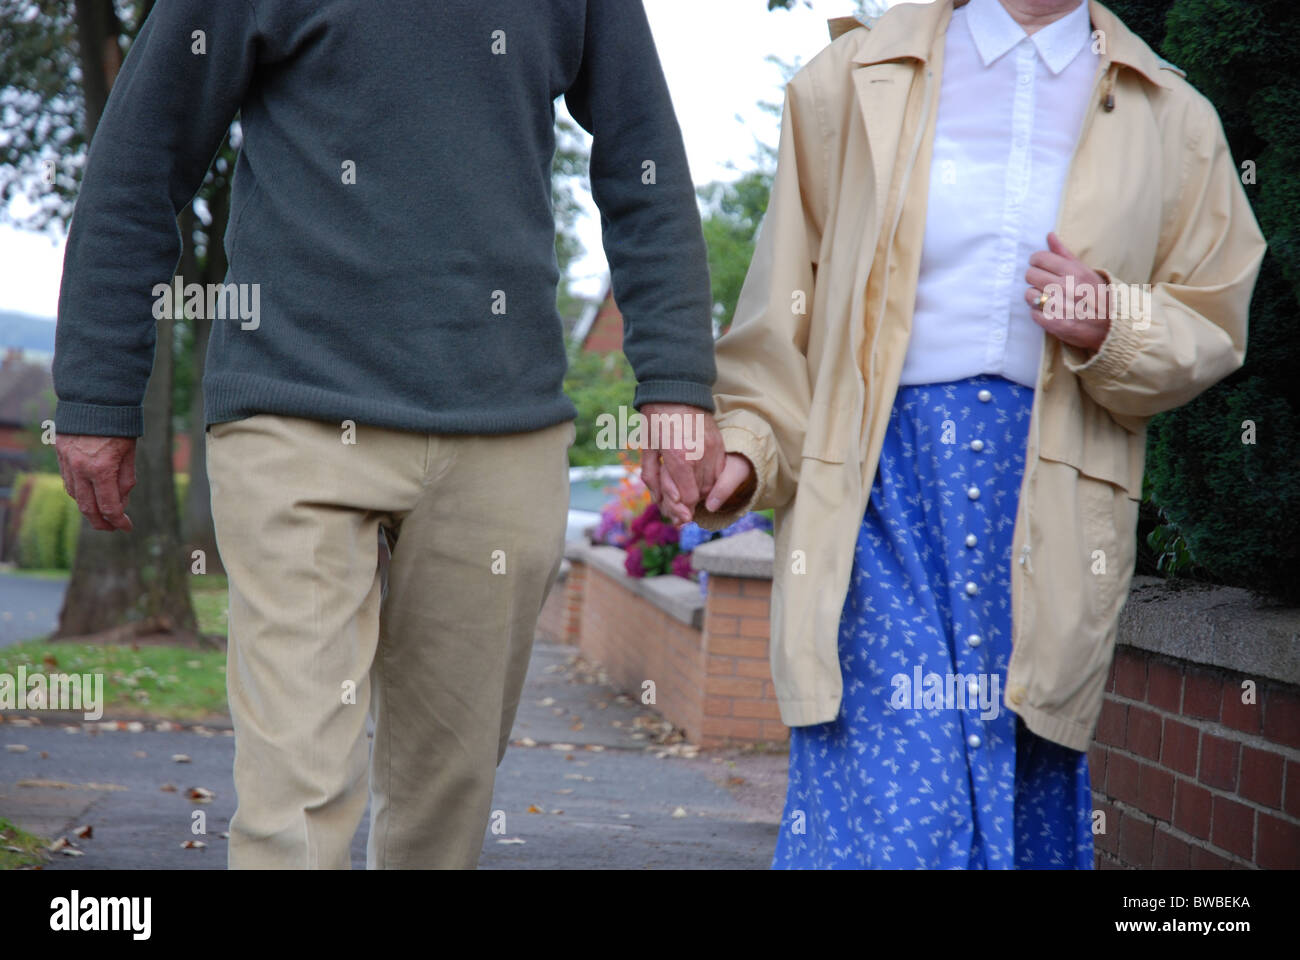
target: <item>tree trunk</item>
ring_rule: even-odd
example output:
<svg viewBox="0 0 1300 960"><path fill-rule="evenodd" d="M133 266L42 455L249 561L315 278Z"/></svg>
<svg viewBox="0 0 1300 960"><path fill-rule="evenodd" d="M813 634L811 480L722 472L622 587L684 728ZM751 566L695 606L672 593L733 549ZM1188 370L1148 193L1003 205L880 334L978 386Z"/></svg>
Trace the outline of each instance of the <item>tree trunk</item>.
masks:
<svg viewBox="0 0 1300 960"><path fill-rule="evenodd" d="M92 139L123 58L121 46L121 25L112 0L77 0L75 7L80 61L85 104L86 135L87 143Z"/></svg>
<svg viewBox="0 0 1300 960"><path fill-rule="evenodd" d="M154 366L144 400L145 432L136 447L137 484L127 506L135 528L129 533L95 531L84 520L55 639L112 631L126 624L145 632L175 631L181 640L196 638L196 622L188 588L189 558L182 550L172 464L171 406L174 320L159 320ZM78 0L77 8L80 54L85 82L87 139L91 140L120 62L120 24L110 0ZM119 51L114 63L111 50Z"/></svg>
<svg viewBox="0 0 1300 960"><path fill-rule="evenodd" d="M195 383L190 415L190 479L182 526L187 550L203 550L208 574L223 572L217 545L210 501L210 487L206 467L206 449L205 412L202 386L208 341L211 329L211 318L193 318ZM207 254L199 281L205 284L224 282L227 266L223 241L229 214L230 181L227 177L224 187L210 198L208 204L212 222L208 229ZM196 258L190 257L192 265L184 268L199 276ZM192 250L191 234L186 232L186 249Z"/></svg>

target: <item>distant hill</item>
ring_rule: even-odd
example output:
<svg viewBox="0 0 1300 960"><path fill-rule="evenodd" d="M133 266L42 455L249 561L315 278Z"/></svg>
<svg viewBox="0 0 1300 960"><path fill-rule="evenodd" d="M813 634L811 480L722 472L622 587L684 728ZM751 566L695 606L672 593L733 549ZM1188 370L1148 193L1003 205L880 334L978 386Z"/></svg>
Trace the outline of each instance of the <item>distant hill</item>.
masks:
<svg viewBox="0 0 1300 960"><path fill-rule="evenodd" d="M0 348L18 347L26 351L34 351L53 354L55 342L55 323L52 319L0 309Z"/></svg>

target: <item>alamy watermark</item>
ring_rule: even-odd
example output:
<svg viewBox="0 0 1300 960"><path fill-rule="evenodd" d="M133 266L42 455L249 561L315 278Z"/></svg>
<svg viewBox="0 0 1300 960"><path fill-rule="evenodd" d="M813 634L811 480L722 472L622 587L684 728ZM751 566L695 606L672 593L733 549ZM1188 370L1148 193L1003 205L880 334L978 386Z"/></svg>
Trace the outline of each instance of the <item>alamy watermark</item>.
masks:
<svg viewBox="0 0 1300 960"><path fill-rule="evenodd" d="M1151 284L1104 283L1100 284L1076 284L1073 275L1066 275L1064 284L1052 283L1043 288L1045 299L1040 308L1047 319L1094 319L1105 313L1111 320L1131 322L1135 330L1145 330L1150 326L1152 291Z"/></svg>
<svg viewBox="0 0 1300 960"><path fill-rule="evenodd" d="M19 666L16 675L0 672L0 710L49 710L82 711L85 720L99 720L103 715L103 674L28 673L24 666Z"/></svg>
<svg viewBox="0 0 1300 960"><path fill-rule="evenodd" d="M598 449L605 450L623 449L686 450L686 460L700 460L704 454L705 413L689 414L676 413L668 414L655 413L648 416L620 405L617 414L603 413L596 417L597 434L595 442Z"/></svg>
<svg viewBox="0 0 1300 960"><path fill-rule="evenodd" d="M1001 708L1000 688L1001 682L998 674L976 673L967 674L955 673L938 674L934 672L923 674L921 666L916 665L911 674L897 673L890 679L893 690L889 705L896 710L932 710L945 709L954 710L979 709L981 719L988 720L998 716Z"/></svg>
<svg viewBox="0 0 1300 960"><path fill-rule="evenodd" d="M260 326L260 283L232 283L186 284L179 274L169 283L158 283L151 289L154 297L153 317L160 320L169 317L176 317L183 306L186 316L211 320L239 319L241 330L257 330Z"/></svg>

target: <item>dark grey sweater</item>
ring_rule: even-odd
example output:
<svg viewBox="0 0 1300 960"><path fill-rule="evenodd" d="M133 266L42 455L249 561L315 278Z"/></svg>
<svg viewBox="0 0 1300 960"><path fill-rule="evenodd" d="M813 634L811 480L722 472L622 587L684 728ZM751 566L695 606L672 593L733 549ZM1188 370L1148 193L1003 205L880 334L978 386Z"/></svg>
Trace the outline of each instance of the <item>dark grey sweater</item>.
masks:
<svg viewBox="0 0 1300 960"><path fill-rule="evenodd" d="M641 0L158 0L124 63L94 139L68 239L53 364L60 433L135 436L143 431L142 401L154 354L156 285L169 283L181 250L176 215L191 200L232 118L239 112L244 140L236 170L226 243L232 283L247 310L240 314L233 298L205 298L204 308L226 305L225 319L214 318L203 383L207 423L272 413L430 432L499 433L540 429L577 415L561 388L566 366L556 287L551 181L555 98L563 94L574 117L594 136L590 171L617 300L625 316L625 351L639 380L635 403L682 402L712 410L713 350L705 248L684 149Z"/></svg>

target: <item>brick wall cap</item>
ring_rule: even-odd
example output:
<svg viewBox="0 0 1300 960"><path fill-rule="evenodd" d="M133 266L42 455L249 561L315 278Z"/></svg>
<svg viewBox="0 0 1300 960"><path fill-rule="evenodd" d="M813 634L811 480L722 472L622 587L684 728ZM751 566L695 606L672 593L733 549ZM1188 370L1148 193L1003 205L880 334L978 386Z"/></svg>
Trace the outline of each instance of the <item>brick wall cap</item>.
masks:
<svg viewBox="0 0 1300 960"><path fill-rule="evenodd" d="M692 565L695 570L707 572L712 575L758 579L772 579L774 563L774 537L762 531L752 530L701 545L692 552Z"/></svg>
<svg viewBox="0 0 1300 960"><path fill-rule="evenodd" d="M1300 684L1300 609L1256 598L1247 590L1223 586L1201 585L1175 587L1157 577L1135 576L1129 596L1119 618L1118 643L1156 654L1293 685Z"/></svg>

